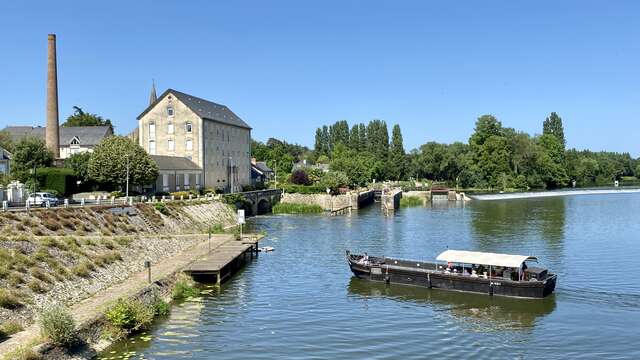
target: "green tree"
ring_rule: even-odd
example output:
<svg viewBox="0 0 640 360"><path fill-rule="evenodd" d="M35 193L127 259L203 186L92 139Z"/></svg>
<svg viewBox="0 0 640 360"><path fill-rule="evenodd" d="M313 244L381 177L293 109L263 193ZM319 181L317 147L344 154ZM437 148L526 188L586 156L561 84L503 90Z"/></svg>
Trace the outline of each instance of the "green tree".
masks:
<svg viewBox="0 0 640 360"><path fill-rule="evenodd" d="M349 145L350 149L357 151L361 151L360 144L361 144L360 137L360 133L358 124L354 124L356 125L353 125L350 131L349 138Z"/></svg>
<svg viewBox="0 0 640 360"><path fill-rule="evenodd" d="M342 172L338 171L329 171L323 175L320 181L320 185L326 188L329 188L332 194L338 194L339 188L349 186L350 181L347 175Z"/></svg>
<svg viewBox="0 0 640 360"><path fill-rule="evenodd" d="M635 170L634 174L636 178L640 178L640 164L638 164L635 169Z"/></svg>
<svg viewBox="0 0 640 360"><path fill-rule="evenodd" d="M392 130L392 139L390 147L389 158L389 175L392 180L399 180L403 178L405 174L406 164L406 153L403 144L403 139L400 127L398 124L395 124Z"/></svg>
<svg viewBox="0 0 640 360"><path fill-rule="evenodd" d="M14 145L15 145L9 132L4 130L3 130L1 131L0 132L0 147L10 152L14 152Z"/></svg>
<svg viewBox="0 0 640 360"><path fill-rule="evenodd" d="M127 163L129 164L129 184L140 185L150 184L155 182L159 174L157 165L152 159L144 150L144 149L126 137L118 136L112 136L102 140L95 148L90 158L88 165L88 172L91 179L99 183L110 185L114 187L119 186L122 188L126 185Z"/></svg>
<svg viewBox="0 0 640 360"><path fill-rule="evenodd" d="M62 125L63 127L80 126L108 126L113 128L111 121L108 119L104 119L100 116L96 114L88 113L83 111L80 107L74 106L74 113L68 117L66 121Z"/></svg>
<svg viewBox="0 0 640 360"><path fill-rule="evenodd" d="M91 153L87 151L71 155L70 157L65 160L64 166L73 170L76 177L80 180L84 182L89 181L89 174L88 167L91 155Z"/></svg>
<svg viewBox="0 0 640 360"><path fill-rule="evenodd" d="M365 124L361 123L358 124L359 143L358 147L358 151L366 151L367 147L367 139L366 128Z"/></svg>
<svg viewBox="0 0 640 360"><path fill-rule="evenodd" d="M322 128L317 128L316 131L315 138L315 142L314 149L318 156L323 155L327 155L327 152L324 146L324 139L323 135Z"/></svg>
<svg viewBox="0 0 640 360"><path fill-rule="evenodd" d="M552 112L549 117L546 118L543 123L543 134L549 134L555 136L561 144L563 151L566 146L566 142L563 128L562 119L554 112Z"/></svg>
<svg viewBox="0 0 640 360"><path fill-rule="evenodd" d="M11 167L13 176L23 182L25 182L32 177L31 171L34 167L37 168L49 167L53 165L54 158L52 153L46 146L43 140L31 137L27 137L19 141L14 148Z"/></svg>

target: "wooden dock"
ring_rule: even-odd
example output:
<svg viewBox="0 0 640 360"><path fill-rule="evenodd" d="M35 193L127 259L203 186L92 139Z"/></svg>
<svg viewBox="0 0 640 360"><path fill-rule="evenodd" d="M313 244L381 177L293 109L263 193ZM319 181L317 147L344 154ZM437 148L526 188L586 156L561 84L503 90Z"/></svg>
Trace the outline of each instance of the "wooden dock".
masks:
<svg viewBox="0 0 640 360"><path fill-rule="evenodd" d="M219 285L225 281L242 268L249 261L258 256L258 244L259 238L253 237L245 237L241 240L232 239L212 250L204 256L194 261L182 271L194 278L194 280L206 282L214 282Z"/></svg>

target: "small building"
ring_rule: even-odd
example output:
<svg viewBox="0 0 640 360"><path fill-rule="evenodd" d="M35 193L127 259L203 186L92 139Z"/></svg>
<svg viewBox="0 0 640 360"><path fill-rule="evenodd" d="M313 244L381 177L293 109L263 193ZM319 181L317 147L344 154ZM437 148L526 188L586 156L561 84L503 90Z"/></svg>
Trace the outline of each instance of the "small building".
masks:
<svg viewBox="0 0 640 360"><path fill-rule="evenodd" d="M267 163L258 161L257 162L255 158L251 158L251 165L252 163L251 172L252 182L253 186L263 185L274 178L274 171L265 164Z"/></svg>
<svg viewBox="0 0 640 360"><path fill-rule="evenodd" d="M66 127L61 126L59 129L59 135L60 139L59 146L60 159L65 159L76 153L91 151L105 138L113 135L113 129L109 126L88 126ZM45 141L45 128L39 126L35 127L29 126L7 126L2 130L9 134L13 142L18 142L24 138L34 137Z"/></svg>
<svg viewBox="0 0 640 360"><path fill-rule="evenodd" d="M189 159L183 157L160 155L150 155L159 167L159 175L155 184L150 184L149 186L145 186L144 190L148 193L168 192L199 190L202 188L202 183L203 173L202 168Z"/></svg>
<svg viewBox="0 0 640 360"><path fill-rule="evenodd" d="M10 162L12 155L8 151L1 147L0 148L0 175L9 175L10 173Z"/></svg>
<svg viewBox="0 0 640 360"><path fill-rule="evenodd" d="M306 160L304 160L293 164L292 171L301 170L311 170L316 169L326 173L330 170L329 164L324 164L320 163L316 164L308 164Z"/></svg>
<svg viewBox="0 0 640 360"><path fill-rule="evenodd" d="M241 191L243 186L251 185L251 127L226 106L171 89L167 90L156 99L154 86L151 95L150 104L138 117L138 142L151 155L158 155L186 158L202 169L202 186L232 192Z"/></svg>

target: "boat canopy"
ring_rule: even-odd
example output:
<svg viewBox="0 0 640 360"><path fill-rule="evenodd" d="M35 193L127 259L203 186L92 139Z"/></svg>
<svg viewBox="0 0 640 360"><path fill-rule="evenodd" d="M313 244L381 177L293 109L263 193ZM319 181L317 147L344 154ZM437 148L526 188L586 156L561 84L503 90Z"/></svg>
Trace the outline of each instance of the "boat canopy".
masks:
<svg viewBox="0 0 640 360"><path fill-rule="evenodd" d="M520 267L523 262L527 260L537 260L537 258L532 256L515 255L481 252L454 250L446 250L436 257L437 261L442 261L460 263L486 265L509 267Z"/></svg>

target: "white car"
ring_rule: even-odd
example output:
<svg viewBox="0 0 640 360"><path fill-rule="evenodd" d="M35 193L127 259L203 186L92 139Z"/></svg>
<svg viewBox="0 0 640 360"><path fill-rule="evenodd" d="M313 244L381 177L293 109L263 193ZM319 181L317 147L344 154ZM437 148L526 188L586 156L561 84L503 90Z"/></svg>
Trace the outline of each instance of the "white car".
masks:
<svg viewBox="0 0 640 360"><path fill-rule="evenodd" d="M30 195L26 202L31 206L37 206L46 207L47 201L51 207L59 205L60 200L51 194L46 192L37 192Z"/></svg>

